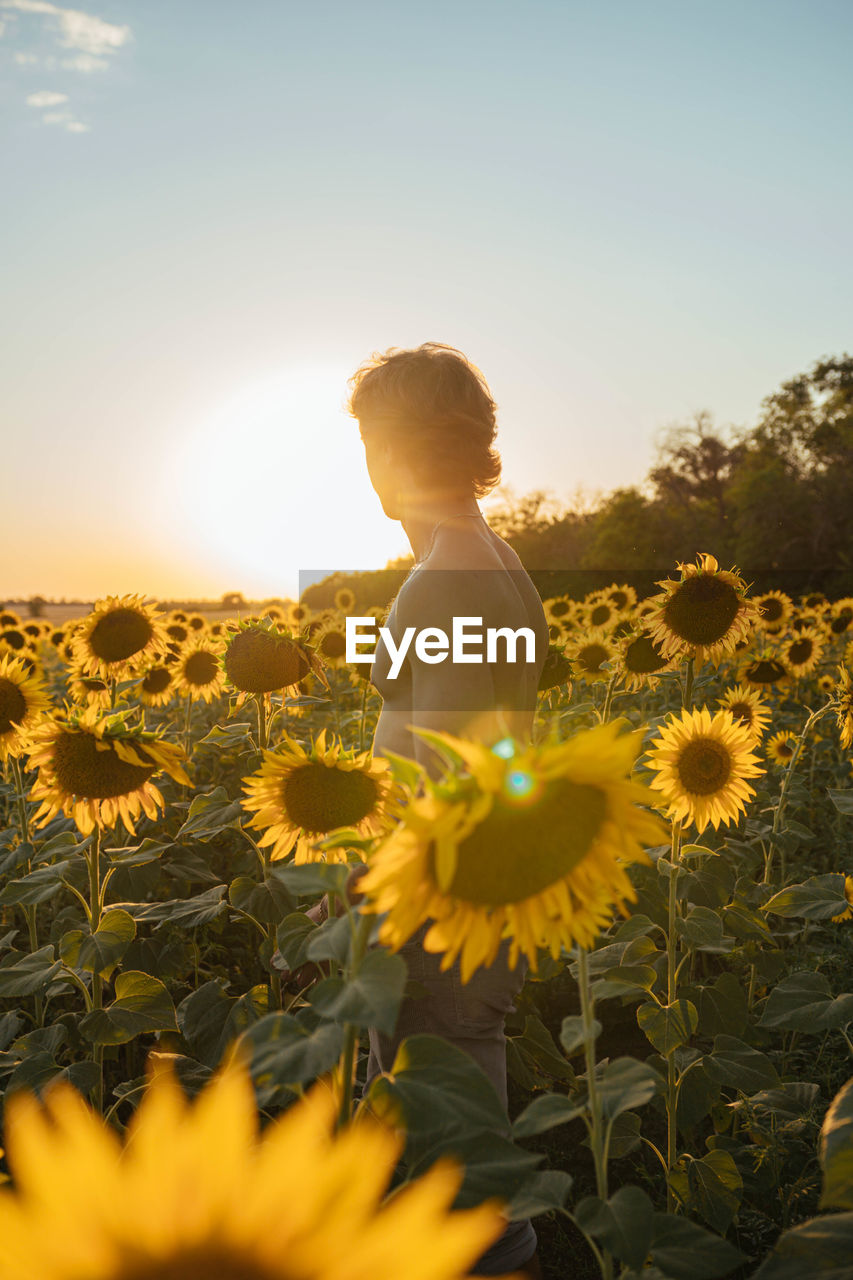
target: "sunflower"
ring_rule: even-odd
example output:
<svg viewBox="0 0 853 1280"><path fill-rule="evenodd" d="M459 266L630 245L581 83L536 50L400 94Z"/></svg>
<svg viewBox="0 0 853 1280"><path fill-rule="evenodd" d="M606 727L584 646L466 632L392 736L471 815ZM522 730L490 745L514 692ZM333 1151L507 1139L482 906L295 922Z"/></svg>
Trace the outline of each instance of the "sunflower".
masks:
<svg viewBox="0 0 853 1280"><path fill-rule="evenodd" d="M68 669L67 678L68 690L74 703L89 705L103 709L109 707L112 700L110 686L106 681L96 676L87 675L78 661Z"/></svg>
<svg viewBox="0 0 853 1280"><path fill-rule="evenodd" d="M806 609L811 610L819 608L827 603L826 598L822 592L812 592L801 598L801 603Z"/></svg>
<svg viewBox="0 0 853 1280"><path fill-rule="evenodd" d="M209 624L208 629L209 636L216 638L224 636L226 628L223 622L218 620Z"/></svg>
<svg viewBox="0 0 853 1280"><path fill-rule="evenodd" d="M766 649L758 655L746 661L741 670L740 679L752 687L763 687L784 683L790 679L790 670L780 653Z"/></svg>
<svg viewBox="0 0 853 1280"><path fill-rule="evenodd" d="M174 674L166 664L157 664L150 667L144 674L139 687L139 693L140 701L146 706L154 708L165 706L172 700L175 691L174 684Z"/></svg>
<svg viewBox="0 0 853 1280"><path fill-rule="evenodd" d="M176 692L195 700L212 701L219 697L225 682L225 672L221 664L221 657L224 646L219 642L198 637L190 642L183 648L175 665L174 679Z"/></svg>
<svg viewBox="0 0 853 1280"><path fill-rule="evenodd" d="M655 775L650 785L662 793L668 816L676 820L694 823L699 834L711 823L716 830L722 823L736 822L755 789L745 781L764 773L754 752L756 741L753 733L727 710L720 710L713 715L704 707L691 711L684 708L678 717L671 715L659 734L653 739L649 754L649 767Z"/></svg>
<svg viewBox="0 0 853 1280"><path fill-rule="evenodd" d="M766 744L767 757L777 764L787 765L793 756L794 748L797 739L793 731L783 730L769 738Z"/></svg>
<svg viewBox="0 0 853 1280"><path fill-rule="evenodd" d="M575 609L574 601L567 596L561 596L552 598L545 602L545 611L547 617L561 624L564 619L571 617Z"/></svg>
<svg viewBox="0 0 853 1280"><path fill-rule="evenodd" d="M605 633L598 631L592 631L566 645L565 652L571 662L575 676L590 682L610 680L610 672L601 669L603 663L613 660L617 655L617 650Z"/></svg>
<svg viewBox="0 0 853 1280"><path fill-rule="evenodd" d="M258 843L263 847L272 846L271 860L285 859L295 844L294 862L298 863L327 860L347 862L345 848L320 852L314 848L318 841L341 829L351 829L360 836L369 836L384 830L400 807L387 760L345 751L340 742L333 741L327 748L325 729L307 750L287 733L274 751L264 752L264 762L259 771L244 780L242 807L255 814L247 826L265 831Z"/></svg>
<svg viewBox="0 0 853 1280"><path fill-rule="evenodd" d="M13 627L18 627L21 622L20 617L13 610L5 609L0 612L0 628Z"/></svg>
<svg viewBox="0 0 853 1280"><path fill-rule="evenodd" d="M853 743L853 685L849 671L842 664L839 668L839 678L834 687L837 721L840 731L841 746L845 750L849 749Z"/></svg>
<svg viewBox="0 0 853 1280"><path fill-rule="evenodd" d="M6 654L0 654L0 762L21 755L26 748L25 735L29 733L50 708L50 701L40 677L29 672L21 660Z"/></svg>
<svg viewBox="0 0 853 1280"><path fill-rule="evenodd" d="M316 661L308 648L293 636L287 628L280 627L270 619L263 623L246 623L232 624L227 647L222 660L226 674L231 684L244 693L266 693L281 690L297 684L314 668Z"/></svg>
<svg viewBox="0 0 853 1280"><path fill-rule="evenodd" d="M754 602L760 611L760 624L767 632L778 633L789 621L793 612L793 602L789 596L779 590L771 590L763 595L755 598Z"/></svg>
<svg viewBox="0 0 853 1280"><path fill-rule="evenodd" d="M818 691L826 695L831 694L835 688L836 683L833 677L828 673L823 673L817 677L816 683ZM845 655L845 661L849 662L850 660L848 655Z"/></svg>
<svg viewBox="0 0 853 1280"><path fill-rule="evenodd" d="M621 612L634 609L637 601L636 592L629 584L614 584L604 592L607 599Z"/></svg>
<svg viewBox="0 0 853 1280"><path fill-rule="evenodd" d="M189 780L181 765L184 755L180 748L127 722L128 711L100 719L97 707L80 710L69 709L34 730L31 739L30 764L40 770L30 798L41 803L35 820L43 825L61 811L74 821L85 836L97 828L113 827L120 817L131 835L135 834L134 821L142 812L155 821L158 807L165 808L162 796L150 779L162 770L179 782L189 786Z"/></svg>
<svg viewBox="0 0 853 1280"><path fill-rule="evenodd" d="M188 614L182 610L172 610L169 615L169 621L174 621L185 625L188 620Z"/></svg>
<svg viewBox="0 0 853 1280"><path fill-rule="evenodd" d="M663 655L660 646L652 637L648 629L633 629L623 637L618 656L618 669L627 691L637 691L644 687L654 687L655 678L664 672L673 670L675 664L674 660Z"/></svg>
<svg viewBox="0 0 853 1280"><path fill-rule="evenodd" d="M315 650L326 665L336 668L344 665L346 658L346 635L345 630L337 620L330 620L318 630L312 639Z"/></svg>
<svg viewBox="0 0 853 1280"><path fill-rule="evenodd" d="M572 665L563 652L562 646L551 644L545 659L538 683L538 691L543 692L559 686L565 687L567 697L571 697L572 687L571 679L572 671Z"/></svg>
<svg viewBox="0 0 853 1280"><path fill-rule="evenodd" d="M746 639L752 626L759 620L759 612L755 604L746 597L746 582L734 571L720 570L716 559L711 555L699 554L696 564L682 563L678 565L680 577L659 582L664 591L652 599L657 607L647 620L651 632L664 654L673 658L688 648L698 664L705 660L716 663L722 656L733 651L738 641Z"/></svg>
<svg viewBox="0 0 853 1280"><path fill-rule="evenodd" d="M611 601L597 597L584 601L586 623L593 630L606 630L612 627L619 619L619 610Z"/></svg>
<svg viewBox="0 0 853 1280"><path fill-rule="evenodd" d="M186 624L190 632L198 633L206 630L207 626L207 619L200 613L196 612L189 615L186 620Z"/></svg>
<svg viewBox="0 0 853 1280"><path fill-rule="evenodd" d="M341 612L345 614L350 614L353 610L355 606L355 594L349 587L341 587L335 592L334 599L335 607Z"/></svg>
<svg viewBox="0 0 853 1280"><path fill-rule="evenodd" d="M8 652L15 653L34 652L34 646L30 637L20 627L8 626L0 630L0 653Z"/></svg>
<svg viewBox="0 0 853 1280"><path fill-rule="evenodd" d="M126 595L121 597L112 596L96 601L93 609L75 631L74 642L77 659L85 674L107 680L124 676L130 672L128 662L132 659L135 667L160 653L164 643L164 633L160 615L139 595Z"/></svg>
<svg viewBox="0 0 853 1280"><path fill-rule="evenodd" d="M479 967L492 965L503 938L511 939L509 963L513 968L523 953L536 971L538 947L547 947L554 958L576 942L588 948L618 908L637 897L626 868L631 863L649 861L641 845L661 843L665 831L658 818L638 807L651 800L648 790L629 776L639 748L639 733L619 734L625 722L611 722L580 732L569 740L523 746L506 739L493 748L441 734L429 734L432 745L446 744L461 760L469 773L456 772L436 783L424 775L424 791L408 802L399 824L370 856L369 870L358 885L367 894L366 911L388 914L380 925L380 940L396 951L425 921L433 921L422 945L430 952L443 952L442 970L460 958L462 980L466 982Z"/></svg>
<svg viewBox="0 0 853 1280"><path fill-rule="evenodd" d="M821 658L824 642L822 634L815 628L810 628L801 631L793 637L782 643L781 648L782 658L795 677L801 677L811 673Z"/></svg>
<svg viewBox="0 0 853 1280"><path fill-rule="evenodd" d="M398 1280L463 1280L473 1263L507 1226L496 1200L471 1209L450 1212L462 1180L462 1169L446 1158L385 1200L403 1144L402 1136L368 1115L336 1134L336 1096L324 1080L260 1130L251 1075L238 1056L219 1069L194 1101L188 1101L165 1054L152 1054L148 1063L149 1084L121 1139L65 1081L48 1088L42 1101L22 1090L7 1102L6 1138L15 1188L0 1191L0 1272L5 1280L295 1280L369 1280L392 1275Z"/></svg>
<svg viewBox="0 0 853 1280"><path fill-rule="evenodd" d="M293 602L290 606L287 620L289 625L299 630L307 623L312 616L313 612L310 607L301 602Z"/></svg>
<svg viewBox="0 0 853 1280"><path fill-rule="evenodd" d="M844 894L846 900L849 905L845 910L831 918L832 923L839 923L853 918L853 876L845 875Z"/></svg>
<svg viewBox="0 0 853 1280"><path fill-rule="evenodd" d="M771 713L757 689L751 688L745 684L738 684L728 690L718 701L719 706L731 712L735 720L751 731L756 740L760 739L771 721Z"/></svg>

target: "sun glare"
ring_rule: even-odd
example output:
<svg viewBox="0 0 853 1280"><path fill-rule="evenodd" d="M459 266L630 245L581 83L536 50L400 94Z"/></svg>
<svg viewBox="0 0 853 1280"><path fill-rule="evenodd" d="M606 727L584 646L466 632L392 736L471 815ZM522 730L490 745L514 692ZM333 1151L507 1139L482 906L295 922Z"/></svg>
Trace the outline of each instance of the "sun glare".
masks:
<svg viewBox="0 0 853 1280"><path fill-rule="evenodd" d="M189 557L209 574L219 570L228 587L254 597L296 595L300 581L323 570L379 568L406 549L403 531L385 517L368 480L357 424L346 412L347 379L352 369L322 366L285 369L240 389L218 408L200 416L177 442L164 493Z"/></svg>

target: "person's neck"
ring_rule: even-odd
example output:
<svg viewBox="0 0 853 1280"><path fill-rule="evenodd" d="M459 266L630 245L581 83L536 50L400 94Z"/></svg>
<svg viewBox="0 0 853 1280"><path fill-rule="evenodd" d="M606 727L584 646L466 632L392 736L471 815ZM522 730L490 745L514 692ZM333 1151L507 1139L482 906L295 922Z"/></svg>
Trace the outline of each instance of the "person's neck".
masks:
<svg viewBox="0 0 853 1280"><path fill-rule="evenodd" d="M451 520L454 516L471 517L481 517L481 513L474 496L448 495L447 499L433 499L428 502L408 504L401 518L401 522L410 544L416 562L420 562L426 555L437 526L441 523Z"/></svg>

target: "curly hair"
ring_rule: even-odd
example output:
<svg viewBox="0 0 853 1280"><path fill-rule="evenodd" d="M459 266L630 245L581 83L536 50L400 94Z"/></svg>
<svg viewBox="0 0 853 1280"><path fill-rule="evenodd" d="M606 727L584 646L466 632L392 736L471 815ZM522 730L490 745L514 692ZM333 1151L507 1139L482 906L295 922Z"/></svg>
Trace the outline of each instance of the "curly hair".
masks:
<svg viewBox="0 0 853 1280"><path fill-rule="evenodd" d="M351 391L347 409L359 422L362 437L386 441L424 482L484 496L499 482L501 470L500 456L492 446L496 433L496 406L482 372L457 349L434 341L412 349L391 348L383 353L374 353L349 380Z"/></svg>

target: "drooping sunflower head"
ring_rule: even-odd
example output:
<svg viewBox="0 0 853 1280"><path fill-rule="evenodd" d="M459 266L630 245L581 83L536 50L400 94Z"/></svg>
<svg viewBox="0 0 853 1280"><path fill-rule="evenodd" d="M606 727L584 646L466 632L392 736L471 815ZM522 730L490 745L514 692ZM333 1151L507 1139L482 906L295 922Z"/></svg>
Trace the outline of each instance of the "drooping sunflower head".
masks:
<svg viewBox="0 0 853 1280"><path fill-rule="evenodd" d="M756 739L751 731L735 719L729 710L721 710L712 715L706 707L690 711L683 709L679 716L670 716L665 726L653 740L649 752L648 766L655 774L650 786L661 792L668 816L676 820L695 824L698 834L710 823L715 828L738 820L755 789L746 781L764 772L755 753Z"/></svg>
<svg viewBox="0 0 853 1280"><path fill-rule="evenodd" d="M141 595L126 595L121 597L111 596L97 601L91 613L79 624L74 634L76 659L87 675L107 680L126 678L162 651L165 641L162 617Z"/></svg>
<svg viewBox="0 0 853 1280"><path fill-rule="evenodd" d="M834 687L834 696L836 716L840 734L841 745L844 750L848 750L853 744L853 683L849 670L843 665L839 665L839 670L838 680Z"/></svg>
<svg viewBox="0 0 853 1280"><path fill-rule="evenodd" d="M819 662L822 655L824 644L823 634L815 627L802 630L781 644L782 659L795 677L802 677L811 673Z"/></svg>
<svg viewBox="0 0 853 1280"><path fill-rule="evenodd" d="M590 682L610 680L610 672L603 668L603 664L612 661L617 655L617 649L604 631L590 631L566 643L565 653L571 662L575 677Z"/></svg>
<svg viewBox="0 0 853 1280"><path fill-rule="evenodd" d="M298 684L317 664L312 652L286 628L278 625L270 619L263 622L243 622L229 626L227 646L223 658L224 669L230 683L242 692L257 694L281 690Z"/></svg>
<svg viewBox="0 0 853 1280"><path fill-rule="evenodd" d="M434 921L423 943L428 951L443 952L442 968L448 968L459 956L463 982L480 966L492 964L503 938L510 938L510 966L524 953L535 971L538 947L547 947L556 959L562 947L590 946L601 929L636 895L627 872L629 864L648 860L642 845L660 843L665 831L658 819L640 807L650 802L650 792L629 776L640 744L638 734L620 734L621 723L611 722L580 733L568 741L525 746L507 739L491 746L435 733L424 735L432 746L455 753L461 763L438 783L424 777L423 791L406 805L399 824L371 855L369 871L359 884L368 897L367 910L387 914L379 937L396 950L427 920Z"/></svg>
<svg viewBox="0 0 853 1280"><path fill-rule="evenodd" d="M779 651L766 648L758 654L747 659L740 671L740 679L751 687L760 688L783 684L789 680L791 675L790 669Z"/></svg>
<svg viewBox="0 0 853 1280"><path fill-rule="evenodd" d="M718 701L718 705L731 712L735 720L749 730L758 741L770 723L772 717L758 689L745 684L738 684L728 690Z"/></svg>
<svg viewBox="0 0 853 1280"><path fill-rule="evenodd" d="M325 729L308 748L286 734L275 751L266 752L261 770L244 780L243 808L254 814L248 826L265 831L259 842L262 847L272 846L271 860L284 859L295 845L294 861L298 863L325 860L347 862L346 849L317 850L317 842L344 828L365 837L380 833L395 817L400 799L386 760L344 750L339 740L327 742Z"/></svg>
<svg viewBox="0 0 853 1280"><path fill-rule="evenodd" d="M779 633L790 621L793 611L793 602L787 594L777 590L771 590L760 596L755 598L754 602L758 608L760 615L759 625L765 630L773 634Z"/></svg>
<svg viewBox="0 0 853 1280"><path fill-rule="evenodd" d="M768 758L777 764L787 765L792 759L797 738L793 731L783 730L770 737L765 745Z"/></svg>
<svg viewBox="0 0 853 1280"><path fill-rule="evenodd" d="M715 663L724 655L733 651L738 642L747 638L759 615L756 605L748 599L746 583L734 570L722 571L713 555L700 554L695 564L683 563L678 566L680 577L661 581L662 593L654 598L655 612L647 616L647 625L664 654L673 657L687 649L700 664L704 659Z"/></svg>
<svg viewBox="0 0 853 1280"><path fill-rule="evenodd" d="M19 756L25 752L27 736L50 709L50 701L40 676L29 671L21 660L8 654L0 654L0 762Z"/></svg>
<svg viewBox="0 0 853 1280"><path fill-rule="evenodd" d="M163 797L151 779L161 771L187 786L190 782L182 766L184 755L180 748L130 722L133 708L103 718L96 707L69 709L33 730L30 764L40 770L30 798L41 803L35 821L44 824L60 812L73 819L84 836L99 828L111 828L121 818L127 830L134 835L134 822L143 811L153 821L164 806Z"/></svg>
<svg viewBox="0 0 853 1280"><path fill-rule="evenodd" d="M183 648L174 667L175 690L182 696L207 702L215 700L221 694L225 681L225 673L221 660L225 645L218 640L199 637L188 642Z"/></svg>
<svg viewBox="0 0 853 1280"><path fill-rule="evenodd" d="M154 708L167 705L172 699L175 693L174 668L164 663L155 663L145 671L140 682L139 691L140 700L144 705Z"/></svg>
<svg viewBox="0 0 853 1280"><path fill-rule="evenodd" d="M619 670L625 688L630 691L636 691L644 687L654 687L656 678L664 672L673 670L677 660L663 656L660 644L654 639L648 629L636 625L623 637L619 652Z"/></svg>

